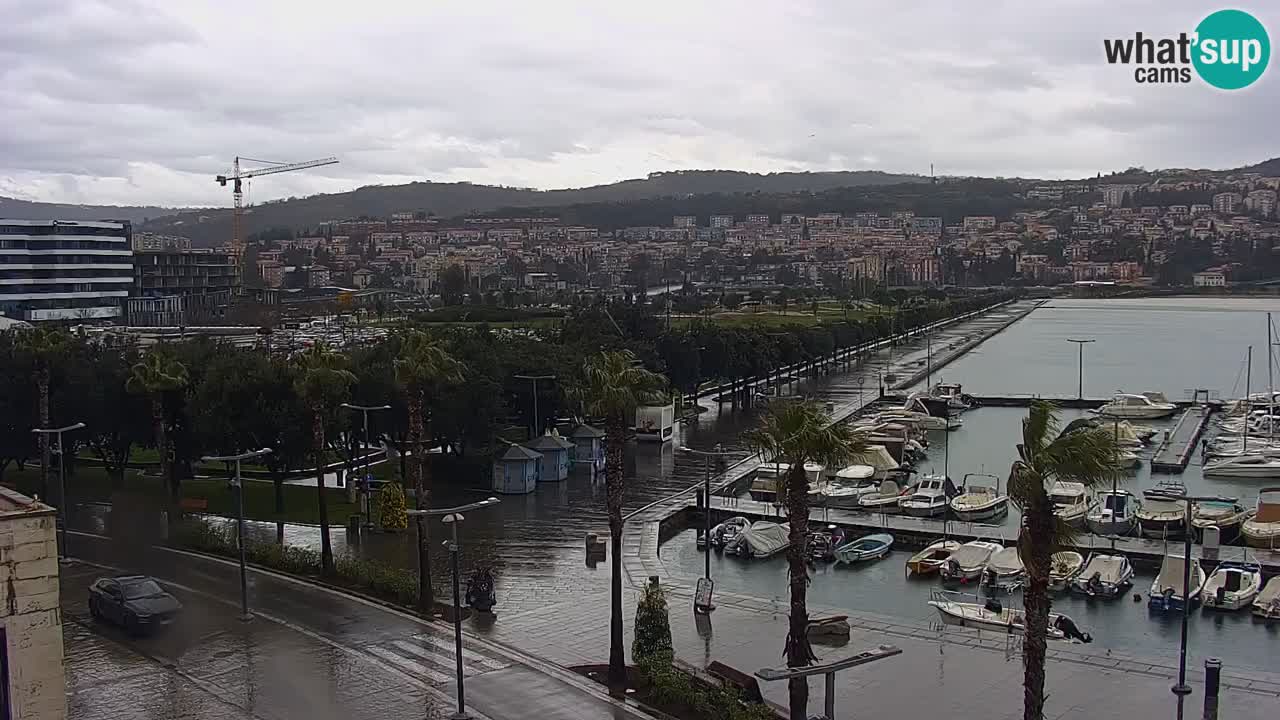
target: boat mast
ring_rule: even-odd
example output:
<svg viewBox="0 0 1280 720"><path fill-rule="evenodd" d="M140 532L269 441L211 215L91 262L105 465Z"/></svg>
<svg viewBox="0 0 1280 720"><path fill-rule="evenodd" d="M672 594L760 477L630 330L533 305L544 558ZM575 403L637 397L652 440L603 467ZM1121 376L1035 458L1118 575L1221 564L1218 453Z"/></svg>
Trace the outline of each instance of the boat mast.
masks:
<svg viewBox="0 0 1280 720"><path fill-rule="evenodd" d="M1266 353L1267 357L1268 385L1268 416L1267 420L1270 440L1274 440L1274 425L1273 421L1274 411L1274 391L1272 365L1272 338L1271 313L1267 312L1267 346Z"/></svg>
<svg viewBox="0 0 1280 720"><path fill-rule="evenodd" d="M1241 457L1247 455L1247 443L1249 434L1248 419L1251 408L1251 403L1250 396L1252 352L1252 344L1247 348L1246 375L1246 386L1245 390L1246 406L1246 415L1243 428L1244 432L1242 436L1242 448Z"/></svg>
<svg viewBox="0 0 1280 720"><path fill-rule="evenodd" d="M931 360L932 356L931 343L932 332L931 330L927 336L927 365L926 386L930 391L932 388L931 380L932 368L932 364Z"/></svg>
<svg viewBox="0 0 1280 720"><path fill-rule="evenodd" d="M1113 515L1112 514L1112 522L1116 521L1114 516L1116 504L1115 498L1118 493L1118 468L1112 468L1113 482L1112 494L1111 498ZM1117 452L1117 460L1119 451L1118 438L1118 428L1119 416L1113 417L1113 429ZM1115 533L1111 533L1111 550L1115 550L1116 537Z"/></svg>

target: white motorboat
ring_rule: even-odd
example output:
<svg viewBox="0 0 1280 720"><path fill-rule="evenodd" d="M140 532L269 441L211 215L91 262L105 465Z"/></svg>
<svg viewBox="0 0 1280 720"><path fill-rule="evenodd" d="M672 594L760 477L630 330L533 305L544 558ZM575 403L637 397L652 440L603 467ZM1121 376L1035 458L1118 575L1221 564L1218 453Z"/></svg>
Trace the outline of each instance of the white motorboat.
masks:
<svg viewBox="0 0 1280 720"><path fill-rule="evenodd" d="M879 480L885 480L893 473L899 470L900 465L888 451L884 445L868 445L863 451L851 458L850 462L873 467L875 472L874 479Z"/></svg>
<svg viewBox="0 0 1280 720"><path fill-rule="evenodd" d="M1223 562L1214 570L1205 583L1203 593L1203 601L1206 608L1232 611L1249 607L1262 590L1262 578L1259 566L1255 564L1245 564L1229 562Z"/></svg>
<svg viewBox="0 0 1280 720"><path fill-rule="evenodd" d="M1127 448L1136 448L1141 447L1156 433L1154 429L1144 426L1141 433L1129 421L1125 420L1114 424L1113 429L1117 444Z"/></svg>
<svg viewBox="0 0 1280 720"><path fill-rule="evenodd" d="M1183 597L1184 574L1186 566L1184 556L1170 554L1165 556L1159 575L1153 581L1149 594L1148 607L1153 610L1162 611L1181 610L1188 600L1193 605L1200 600L1206 580L1206 575L1198 560L1193 557L1190 562L1190 593L1187 599Z"/></svg>
<svg viewBox="0 0 1280 720"><path fill-rule="evenodd" d="M954 412L961 412L974 406L976 402L972 396L964 393L960 384L956 383L944 383L940 382L931 389L929 396L932 398L945 401L949 409Z"/></svg>
<svg viewBox="0 0 1280 720"><path fill-rule="evenodd" d="M1186 510L1184 502L1157 495L1145 494L1143 503L1135 512L1141 535L1155 539L1182 538L1186 530Z"/></svg>
<svg viewBox="0 0 1280 720"><path fill-rule="evenodd" d="M1116 460L1119 467L1126 469L1131 469L1137 467L1140 463L1141 459L1139 455L1129 450L1118 450Z"/></svg>
<svg viewBox="0 0 1280 720"><path fill-rule="evenodd" d="M748 518L740 516L735 516L713 527L709 534L710 545L715 549L721 550L739 534L751 524ZM697 547L702 548L706 546L708 539L707 535L698 536L696 543Z"/></svg>
<svg viewBox="0 0 1280 720"><path fill-rule="evenodd" d="M1259 491L1256 514L1242 523L1241 533L1249 546L1261 548L1280 548L1280 487L1269 487Z"/></svg>
<svg viewBox="0 0 1280 720"><path fill-rule="evenodd" d="M1084 484L1077 482L1055 481L1050 490L1050 499L1054 507L1054 515L1069 526L1076 527L1082 527L1089 512L1093 506L1094 502L1087 488Z"/></svg>
<svg viewBox="0 0 1280 720"><path fill-rule="evenodd" d="M784 551L789 543L789 524L778 524L766 521L761 521L752 524L740 533L731 545L727 545L725 550L741 556L755 558L766 558Z"/></svg>
<svg viewBox="0 0 1280 720"><path fill-rule="evenodd" d="M997 542L981 540L974 540L963 544L940 566L940 575L944 580L966 582L979 578L993 554L1003 549L1003 545Z"/></svg>
<svg viewBox="0 0 1280 720"><path fill-rule="evenodd" d="M922 477L914 493L900 501L899 505L903 513L916 517L939 517L946 514L950 499L956 494L954 486L949 478L937 475L927 475Z"/></svg>
<svg viewBox="0 0 1280 720"><path fill-rule="evenodd" d="M1084 558L1080 553L1073 551L1058 551L1051 556L1050 584L1050 592L1060 592L1066 589L1074 578L1081 572L1085 562Z"/></svg>
<svg viewBox="0 0 1280 720"><path fill-rule="evenodd" d="M1092 554L1083 568L1070 583L1072 591L1091 597L1096 597L1109 599L1117 597L1131 586L1135 573L1127 558L1122 555Z"/></svg>
<svg viewBox="0 0 1280 720"><path fill-rule="evenodd" d="M779 462L761 463L756 469L754 478L751 483L749 492L752 499L763 502L772 502L777 499L778 491L785 481L785 477L791 468L791 464Z"/></svg>
<svg viewBox="0 0 1280 720"><path fill-rule="evenodd" d="M983 584L992 591L1011 592L1022 586L1025 576L1025 568L1017 546L1009 546L1001 549L992 554L984 570L982 577Z"/></svg>
<svg viewBox="0 0 1280 720"><path fill-rule="evenodd" d="M825 483L824 488L827 506L837 508L858 509L861 496L874 492L878 489L879 484L873 477L875 473L874 468L864 465L854 465L842 469L836 473L835 478Z"/></svg>
<svg viewBox="0 0 1280 720"><path fill-rule="evenodd" d="M957 541L944 539L936 541L914 555L907 562L907 574L925 575L938 572L942 564L962 545Z"/></svg>
<svg viewBox="0 0 1280 720"><path fill-rule="evenodd" d="M889 513L897 513L901 511L899 504L904 492L894 480L883 480L876 491L859 496L859 508L870 512Z"/></svg>
<svg viewBox="0 0 1280 720"><path fill-rule="evenodd" d="M806 462L803 467L806 479L811 485L819 483L823 475L824 467L820 464L810 462Z"/></svg>
<svg viewBox="0 0 1280 720"><path fill-rule="evenodd" d="M1025 615L1024 610L1004 607L997 599L990 599L984 604L960 602L948 599L947 594L937 593L928 604L936 609L944 623L950 625L994 630L1009 634L1022 634L1025 629ZM1053 640L1071 640L1087 643L1093 639L1088 633L1081 631L1069 617L1058 613L1050 613L1047 637Z"/></svg>
<svg viewBox="0 0 1280 720"><path fill-rule="evenodd" d="M1204 529L1212 527L1218 529L1220 543L1233 543L1239 536L1244 522L1254 516L1255 510L1247 507L1238 502L1201 501L1193 504L1191 524L1197 536L1203 537Z"/></svg>
<svg viewBox="0 0 1280 720"><path fill-rule="evenodd" d="M1256 616L1269 620L1280 620L1280 576L1275 576L1268 581L1252 604L1252 613Z"/></svg>
<svg viewBox="0 0 1280 720"><path fill-rule="evenodd" d="M969 522L990 520L1007 514L1009 498L999 493L999 478L993 475L980 477L988 477L995 481L992 485L971 483L969 477L979 477L975 474L967 474L964 480L963 492L950 500L950 507L957 520Z"/></svg>
<svg viewBox="0 0 1280 720"><path fill-rule="evenodd" d="M1280 478L1280 457L1263 454L1250 454L1223 458L1206 464L1203 469L1203 476L1210 477L1276 478Z"/></svg>
<svg viewBox="0 0 1280 720"><path fill-rule="evenodd" d="M1090 531L1096 534L1122 536L1131 534L1137 521L1136 512L1141 506L1140 502L1132 493L1125 491L1114 490L1098 492L1098 503L1086 516L1086 522Z"/></svg>
<svg viewBox="0 0 1280 720"><path fill-rule="evenodd" d="M1141 394L1118 393L1107 403L1097 410L1098 414L1109 417L1132 419L1150 419L1166 417L1174 413L1177 408L1173 403L1169 403L1161 393L1150 392Z"/></svg>

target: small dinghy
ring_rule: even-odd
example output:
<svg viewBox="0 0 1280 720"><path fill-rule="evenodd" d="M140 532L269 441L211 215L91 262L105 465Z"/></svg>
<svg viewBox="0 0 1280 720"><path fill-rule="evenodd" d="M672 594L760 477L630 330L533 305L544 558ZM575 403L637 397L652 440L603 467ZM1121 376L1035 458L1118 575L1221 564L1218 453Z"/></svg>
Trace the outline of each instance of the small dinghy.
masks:
<svg viewBox="0 0 1280 720"><path fill-rule="evenodd" d="M1192 558L1190 562L1190 594L1185 599L1182 594L1185 569L1185 559L1180 555L1165 555L1160 573L1153 581L1149 595L1148 605L1151 610L1162 611L1182 610L1187 601L1193 605L1200 600L1206 580L1206 575L1198 560Z"/></svg>
<svg viewBox="0 0 1280 720"><path fill-rule="evenodd" d="M1017 547L1010 546L993 553L987 564L982 577L983 585L991 591L1000 592L1012 592L1022 586L1025 576L1025 568Z"/></svg>
<svg viewBox="0 0 1280 720"><path fill-rule="evenodd" d="M1262 578L1259 566L1230 562L1222 562L1214 571L1205 583L1203 593L1203 601L1206 608L1233 611L1249 607L1262 590Z"/></svg>
<svg viewBox="0 0 1280 720"><path fill-rule="evenodd" d="M1025 630L1025 614L1023 610L1005 607L999 600L992 598L983 604L959 602L947 598L945 593L935 593L934 598L928 604L936 609L944 624L994 630L1010 634L1022 634ZM1085 643L1093 641L1091 635L1083 631L1066 615L1050 612L1047 638L1053 640L1067 640Z"/></svg>
<svg viewBox="0 0 1280 720"><path fill-rule="evenodd" d="M1122 555L1095 554L1090 556L1083 569L1071 582L1072 591L1091 598L1095 597L1109 599L1117 597L1130 587L1135 573L1127 558Z"/></svg>
<svg viewBox="0 0 1280 720"><path fill-rule="evenodd" d="M842 563L852 563L883 558L890 550L894 540L892 534L880 533L853 540L835 549L836 561Z"/></svg>
<svg viewBox="0 0 1280 720"><path fill-rule="evenodd" d="M906 564L908 575L926 575L936 573L945 562L962 545L957 541L944 539L933 543L911 557Z"/></svg>
<svg viewBox="0 0 1280 720"><path fill-rule="evenodd" d="M751 523L746 517L735 516L713 527L710 532L709 538L710 544L714 549L721 550ZM707 546L708 535L698 536L697 545L700 549Z"/></svg>
<svg viewBox="0 0 1280 720"><path fill-rule="evenodd" d="M1080 553L1073 551L1060 551L1053 554L1051 558L1050 583L1050 591L1055 592L1060 592L1066 589L1074 578L1081 572L1085 562L1084 558Z"/></svg>
<svg viewBox="0 0 1280 720"><path fill-rule="evenodd" d="M1269 621L1280 620L1280 575L1270 579L1252 603L1252 614Z"/></svg>

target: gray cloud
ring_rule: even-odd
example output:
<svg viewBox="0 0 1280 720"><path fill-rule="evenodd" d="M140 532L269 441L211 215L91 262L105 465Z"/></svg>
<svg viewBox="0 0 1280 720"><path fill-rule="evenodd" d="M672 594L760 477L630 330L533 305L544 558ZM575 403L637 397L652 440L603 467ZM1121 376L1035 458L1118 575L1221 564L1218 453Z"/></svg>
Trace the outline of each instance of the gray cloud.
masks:
<svg viewBox="0 0 1280 720"><path fill-rule="evenodd" d="M1248 91L1223 94L1202 86L1144 87L1133 82L1131 71L1103 62L1102 38L1187 31L1207 12L1200 2L1173 0L1154 12L1148 3L1066 0L1033 3L993 0L976 5L932 0L840 3L823 0L597 3L569 0L445 3L374 0L345 5L283 0L263 4L218 0L0 0L0 193L47 201L224 205L226 192L211 181L238 154L287 161L337 154L343 164L265 179L251 191L257 200L418 179L463 180L540 187L585 186L672 168L719 167L759 171L873 167L901 171L996 175L1075 176L1129 166L1230 166L1276 154L1271 127L1280 105L1278 69ZM1280 28L1280 11L1252 8L1271 29Z"/></svg>

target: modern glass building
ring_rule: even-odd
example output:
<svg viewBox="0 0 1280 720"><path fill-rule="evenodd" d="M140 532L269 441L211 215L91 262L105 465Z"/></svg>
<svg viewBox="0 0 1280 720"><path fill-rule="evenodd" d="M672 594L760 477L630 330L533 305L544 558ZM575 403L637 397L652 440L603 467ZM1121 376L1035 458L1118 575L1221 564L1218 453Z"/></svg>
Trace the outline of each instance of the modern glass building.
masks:
<svg viewBox="0 0 1280 720"><path fill-rule="evenodd" d="M123 300L129 296L134 279L134 265L130 242L131 228L128 222L24 220L0 218L0 315L27 321L111 319L121 316Z"/></svg>

